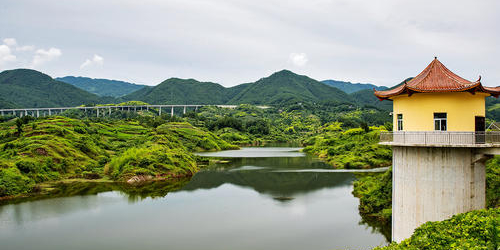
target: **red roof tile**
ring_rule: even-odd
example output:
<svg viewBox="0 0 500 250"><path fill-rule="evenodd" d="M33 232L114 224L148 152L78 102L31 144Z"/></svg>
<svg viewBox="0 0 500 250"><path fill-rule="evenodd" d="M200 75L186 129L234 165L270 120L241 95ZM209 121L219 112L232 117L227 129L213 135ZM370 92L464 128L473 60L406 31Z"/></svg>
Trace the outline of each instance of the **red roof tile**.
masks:
<svg viewBox="0 0 500 250"><path fill-rule="evenodd" d="M467 80L457 75L444 66L436 57L423 71L410 81L406 82L395 88L383 91L375 91L374 94L381 100L402 94L412 95L413 93L446 92L462 92L467 91L472 93L479 92L483 92L488 93L496 97L500 96L500 87L483 87L480 82L481 76L477 81L473 82Z"/></svg>

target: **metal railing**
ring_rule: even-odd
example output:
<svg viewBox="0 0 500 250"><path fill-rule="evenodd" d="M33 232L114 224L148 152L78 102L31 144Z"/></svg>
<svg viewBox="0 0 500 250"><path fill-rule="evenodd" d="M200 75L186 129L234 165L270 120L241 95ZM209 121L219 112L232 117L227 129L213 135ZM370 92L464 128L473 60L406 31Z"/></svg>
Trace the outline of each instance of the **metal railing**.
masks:
<svg viewBox="0 0 500 250"><path fill-rule="evenodd" d="M380 137L380 142L385 142L397 144L433 145L466 145L489 144L500 144L500 131L484 132L465 132L431 131L396 131L394 132L381 132Z"/></svg>

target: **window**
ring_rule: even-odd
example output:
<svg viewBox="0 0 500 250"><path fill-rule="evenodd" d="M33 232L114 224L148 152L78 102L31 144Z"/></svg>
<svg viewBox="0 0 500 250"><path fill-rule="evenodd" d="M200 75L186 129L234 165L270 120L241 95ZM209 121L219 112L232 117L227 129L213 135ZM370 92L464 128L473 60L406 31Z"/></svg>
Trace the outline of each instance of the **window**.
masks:
<svg viewBox="0 0 500 250"><path fill-rule="evenodd" d="M447 131L447 113L434 113L434 117L435 131Z"/></svg>
<svg viewBox="0 0 500 250"><path fill-rule="evenodd" d="M397 114L397 129L398 131L402 131L403 129L403 115L401 114Z"/></svg>

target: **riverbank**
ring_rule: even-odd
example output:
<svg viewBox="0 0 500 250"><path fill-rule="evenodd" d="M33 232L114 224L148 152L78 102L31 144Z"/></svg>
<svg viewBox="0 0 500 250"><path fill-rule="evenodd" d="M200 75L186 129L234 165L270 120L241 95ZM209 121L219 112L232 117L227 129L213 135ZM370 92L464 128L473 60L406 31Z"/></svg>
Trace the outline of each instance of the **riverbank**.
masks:
<svg viewBox="0 0 500 250"><path fill-rule="evenodd" d="M162 179L166 180L190 176L200 170L197 161L203 160L192 153L196 151L214 151L226 149L237 149L238 147L227 142L210 132L193 126L188 123L166 121L149 127L147 123L131 120L111 120L95 121L57 117L36 119L24 118L1 123L0 148L0 197L13 197L39 192L45 187L41 184L73 179L98 180L120 182L140 182L144 180Z"/></svg>

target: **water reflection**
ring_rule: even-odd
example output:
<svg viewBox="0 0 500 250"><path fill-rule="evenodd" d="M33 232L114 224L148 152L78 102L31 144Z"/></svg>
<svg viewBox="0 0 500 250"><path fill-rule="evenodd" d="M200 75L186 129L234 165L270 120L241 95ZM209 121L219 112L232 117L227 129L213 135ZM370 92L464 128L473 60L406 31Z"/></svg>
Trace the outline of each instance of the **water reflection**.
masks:
<svg viewBox="0 0 500 250"><path fill-rule="evenodd" d="M124 184L108 183L83 183L60 186L52 196L56 198L0 206L0 241L3 249L28 249L34 246L38 249L207 249L277 249L368 249L386 242L382 234L363 223L357 211L358 200L351 195L353 173L332 173L289 171L284 170L330 169L328 165L309 157L292 157L234 158L230 163L211 165L190 179L184 179L177 182L157 182L135 187ZM269 149L266 154L280 156L275 149ZM249 156L258 153L252 148ZM303 154L295 150L294 154Z"/></svg>

